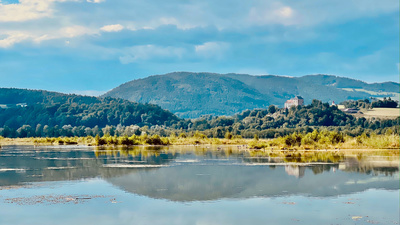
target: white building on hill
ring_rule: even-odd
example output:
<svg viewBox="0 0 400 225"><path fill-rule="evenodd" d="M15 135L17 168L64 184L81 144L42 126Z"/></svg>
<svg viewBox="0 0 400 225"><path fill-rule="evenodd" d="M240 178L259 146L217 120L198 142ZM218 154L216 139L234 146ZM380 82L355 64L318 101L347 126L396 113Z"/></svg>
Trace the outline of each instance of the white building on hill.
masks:
<svg viewBox="0 0 400 225"><path fill-rule="evenodd" d="M294 98L286 101L284 105L285 108L289 108L293 106L304 105L304 100L301 96L297 96Z"/></svg>

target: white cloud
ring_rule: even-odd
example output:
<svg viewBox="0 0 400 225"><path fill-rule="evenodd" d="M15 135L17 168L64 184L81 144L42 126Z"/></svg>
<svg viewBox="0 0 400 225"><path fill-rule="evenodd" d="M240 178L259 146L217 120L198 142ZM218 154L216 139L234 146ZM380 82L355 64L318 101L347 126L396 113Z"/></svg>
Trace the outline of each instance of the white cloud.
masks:
<svg viewBox="0 0 400 225"><path fill-rule="evenodd" d="M142 45L138 46L134 46L126 49L124 55L119 57L120 62L123 64L127 64L136 62L142 60L152 60L158 58L164 59L179 58L177 59L182 58L186 51L184 48L177 47L173 47L169 46L167 47L151 45Z"/></svg>
<svg viewBox="0 0 400 225"><path fill-rule="evenodd" d="M154 30L161 26L166 25L173 25L177 27L178 29L185 30L201 26L198 24L192 24L188 22L183 22L183 20L178 20L177 18L173 17L159 17L161 18L157 18L141 21L125 21L126 27L123 28L125 28L133 31L140 30Z"/></svg>
<svg viewBox="0 0 400 225"><path fill-rule="evenodd" d="M283 17L289 18L292 17L293 13L293 9L292 9L289 7L283 7L277 10L277 12Z"/></svg>
<svg viewBox="0 0 400 225"><path fill-rule="evenodd" d="M120 24L115 24L111 25L107 25L100 28L101 31L108 32L117 32L123 30L121 29L125 29L123 28L125 27Z"/></svg>
<svg viewBox="0 0 400 225"><path fill-rule="evenodd" d="M52 0L20 0L18 4L2 4L0 1L0 22L17 22L31 20L50 16L52 12L51 6Z"/></svg>
<svg viewBox="0 0 400 225"><path fill-rule="evenodd" d="M394 12L398 11L399 7L399 1L395 0L380 1L372 0L339 0L331 1L309 0L296 1L286 0L282 0L278 2L272 1L255 1L251 8L250 8L247 21L251 24L260 24L264 25L269 24L298 25L296 26L312 26L324 23L340 23L344 21L365 17L371 17L382 14Z"/></svg>
<svg viewBox="0 0 400 225"><path fill-rule="evenodd" d="M201 56L209 58L221 58L225 52L229 47L229 44L228 44L224 42L207 42L201 45L196 45L195 48L196 53Z"/></svg>
<svg viewBox="0 0 400 225"><path fill-rule="evenodd" d="M38 19L45 17L49 17L53 16L54 10L54 2L80 1L78 0L19 0L19 3L9 4L5 4L0 1L0 22L21 22Z"/></svg>
<svg viewBox="0 0 400 225"><path fill-rule="evenodd" d="M155 26L166 25L175 25L177 28L185 30L186 29L190 29L196 27L197 25L192 24L183 22L183 20L179 20L174 17L162 17L157 21L155 22Z"/></svg>
<svg viewBox="0 0 400 225"><path fill-rule="evenodd" d="M100 3L106 1L104 0L87 0L87 2L94 3Z"/></svg>
<svg viewBox="0 0 400 225"><path fill-rule="evenodd" d="M3 39L0 39L0 48L8 48L14 45L14 44L30 38L30 35L27 34L22 32L12 32L8 34L7 33L7 37Z"/></svg>
<svg viewBox="0 0 400 225"><path fill-rule="evenodd" d="M77 26L71 26L63 28L59 31L61 37L66 37L70 38L80 36L86 34L94 33L91 30L85 27L76 25Z"/></svg>
<svg viewBox="0 0 400 225"><path fill-rule="evenodd" d="M84 35L91 35L99 33L96 29L91 29L86 27L80 26L68 26L57 30L39 31L25 31L21 30L7 31L0 31L0 35L6 37L0 40L0 48L7 48L11 47L15 44L25 41L30 41L34 43L38 44L44 41L67 38L72 38ZM64 42L69 44L69 42Z"/></svg>
<svg viewBox="0 0 400 225"><path fill-rule="evenodd" d="M386 0L378 3L374 0L337 0L333 1L307 0L298 1L286 0L251 0L247 1L233 0L221 0L223 4L210 1L176 1L172 3L167 3L163 1L156 1L157 4L142 0L129 1L123 0L116 4L95 4L85 4L84 9L78 5L83 2L100 3L105 0L20 0L19 4L10 4L0 3L0 35L12 31L26 34L30 37L22 35L8 35L2 39L2 46L9 46L27 39L31 39L36 43L59 38L72 38L88 34L102 34L102 32L117 32L125 29L129 30L156 29L163 25L174 25L181 30L199 27L224 29L239 33L243 30L250 29L255 25L269 25L273 24L296 25L295 29L271 30L270 34L255 38L268 39L269 42L296 41L310 40L316 36L312 32L313 25L317 25L329 21L334 23L348 19L360 17L369 17L398 10L399 4L397 0ZM213 49L207 49L207 45L200 45L195 48L199 55L210 56ZM219 42L212 38L205 38L200 41L207 41L214 44ZM77 5L69 4L67 8L61 2L74 1ZM214 52L214 57L220 49L219 45ZM229 4L229 10L220 6ZM152 44L156 45L160 43L144 42L143 44ZM302 26L308 26L306 31L302 30Z"/></svg>
<svg viewBox="0 0 400 225"><path fill-rule="evenodd" d="M288 6L284 5L282 5L279 3L276 3L272 4L267 5L269 6L259 7L253 7L250 9L249 16L249 22L252 23L264 25L265 24L275 24L292 25L296 24L300 22L296 16L296 11L292 8Z"/></svg>
<svg viewBox="0 0 400 225"><path fill-rule="evenodd" d="M38 36L33 38L33 41L37 43L39 43L46 40L53 39L47 34L43 34L45 35Z"/></svg>

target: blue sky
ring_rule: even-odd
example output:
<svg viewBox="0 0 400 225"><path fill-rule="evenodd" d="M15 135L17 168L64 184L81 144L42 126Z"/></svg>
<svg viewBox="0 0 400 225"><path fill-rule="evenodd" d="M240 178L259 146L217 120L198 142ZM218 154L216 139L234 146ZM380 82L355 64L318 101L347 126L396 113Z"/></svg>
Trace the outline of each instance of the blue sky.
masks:
<svg viewBox="0 0 400 225"><path fill-rule="evenodd" d="M130 80L177 71L229 73L245 73L257 75L272 74L277 75L300 76L310 74L330 74L349 77L370 82L392 81L399 82L399 0L303 0L299 1L287 0L220 0L216 1L208 0L197 1L191 0L47 0L0 0L0 87L11 87L50 90L71 93L100 94Z"/></svg>

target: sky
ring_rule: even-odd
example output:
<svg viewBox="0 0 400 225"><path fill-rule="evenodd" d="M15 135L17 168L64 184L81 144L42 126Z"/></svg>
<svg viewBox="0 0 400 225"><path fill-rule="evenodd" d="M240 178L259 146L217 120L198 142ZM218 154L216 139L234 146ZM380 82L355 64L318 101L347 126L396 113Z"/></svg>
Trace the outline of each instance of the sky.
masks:
<svg viewBox="0 0 400 225"><path fill-rule="evenodd" d="M329 74L348 77L369 82L399 81L399 0L280 0L196 0L15 0L0 0L0 87L29 88L90 95L99 95L123 83L152 75L181 71L224 73L243 73L255 75L271 75L301 76L311 74Z"/></svg>

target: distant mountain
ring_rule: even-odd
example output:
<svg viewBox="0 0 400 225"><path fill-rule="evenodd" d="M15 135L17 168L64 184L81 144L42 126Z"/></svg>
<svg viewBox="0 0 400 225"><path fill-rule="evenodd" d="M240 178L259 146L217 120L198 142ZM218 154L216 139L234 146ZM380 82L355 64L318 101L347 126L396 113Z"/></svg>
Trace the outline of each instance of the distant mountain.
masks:
<svg viewBox="0 0 400 225"><path fill-rule="evenodd" d="M362 81L349 78L329 75L309 75L301 77L296 78L305 82L314 83L318 83L325 86L331 86L337 88L342 88L363 89L377 92L381 91L390 92L399 92L399 83L391 82L375 83L369 84Z"/></svg>
<svg viewBox="0 0 400 225"><path fill-rule="evenodd" d="M268 99L256 89L236 79L218 74L204 73L183 73L173 73L165 75L150 76L144 79L135 80L124 84L103 95L103 98L107 96L120 98L138 102L156 104L173 112L180 117L189 118L194 118L204 114L229 115L242 111L244 109L250 109L260 107L267 107L269 103Z"/></svg>
<svg viewBox="0 0 400 225"><path fill-rule="evenodd" d="M137 102L156 104L175 113L178 117L189 118L195 118L205 114L222 115L232 115L247 109L264 108L271 104L283 107L285 101L297 95L303 96L306 105L311 103L312 99L318 99L324 102L334 102L338 103L347 100L352 100L374 97L386 97L399 98L399 83L391 82L369 84L365 82L348 78L329 75L309 75L301 77L293 77L269 75L263 76L255 76L244 74L227 74L205 73L175 72L170 74L152 76L142 79L134 80L121 85L106 93L102 96L115 97Z"/></svg>
<svg viewBox="0 0 400 225"><path fill-rule="evenodd" d="M16 129L24 125L28 125L34 128L38 125L59 126L67 125L93 127L97 126L102 127L109 125L128 125L136 124L141 126L148 125L169 125L182 120L170 112L152 104L134 103L126 100L111 98L101 98L53 92L38 90L32 90L9 88L0 88L0 128L5 126Z"/></svg>

